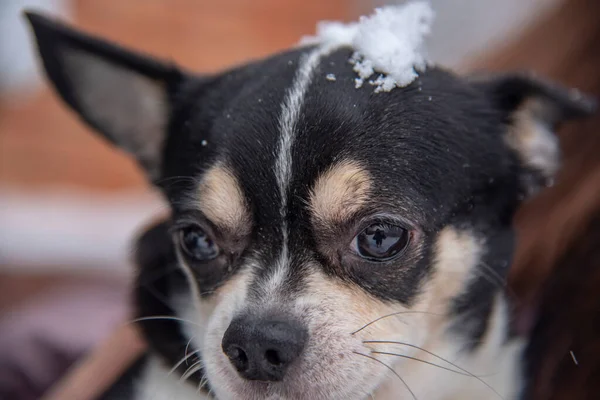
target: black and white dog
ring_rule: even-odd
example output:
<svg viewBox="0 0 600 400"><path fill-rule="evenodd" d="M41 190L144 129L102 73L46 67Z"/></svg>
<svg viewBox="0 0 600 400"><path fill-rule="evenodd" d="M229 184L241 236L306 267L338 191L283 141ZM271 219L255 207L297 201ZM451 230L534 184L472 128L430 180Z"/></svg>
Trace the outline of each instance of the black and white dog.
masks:
<svg viewBox="0 0 600 400"><path fill-rule="evenodd" d="M76 31L36 14L28 13L46 73L59 95L87 124L134 157L171 205L171 217L147 230L138 241L139 276L136 291L138 318L152 350L105 397L112 399L311 399L517 399L525 382L521 356L525 340L511 333L510 300L504 286L515 244L512 217L522 201L548 183L558 168L558 145L554 130L559 122L590 113L594 107L584 96L525 74L465 78L436 67L426 68L411 85L378 94L368 85L355 88L356 75L348 61L354 51L347 47L304 46L215 75L196 75Z"/></svg>

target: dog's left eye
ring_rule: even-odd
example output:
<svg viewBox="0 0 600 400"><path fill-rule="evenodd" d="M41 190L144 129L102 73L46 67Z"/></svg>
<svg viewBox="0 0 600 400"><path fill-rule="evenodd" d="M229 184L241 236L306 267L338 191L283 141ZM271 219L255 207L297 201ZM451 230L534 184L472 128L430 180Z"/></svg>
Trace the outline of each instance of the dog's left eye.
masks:
<svg viewBox="0 0 600 400"><path fill-rule="evenodd" d="M202 261L206 261L211 260L217 257L219 253L219 248L205 231L199 227L189 227L180 230L179 233L180 245L184 253L195 260Z"/></svg>
<svg viewBox="0 0 600 400"><path fill-rule="evenodd" d="M385 261L393 258L402 253L404 249L408 246L410 238L410 234L408 230L399 226L384 224L373 224L366 228L353 239L352 244L352 248L359 256L372 261Z"/></svg>

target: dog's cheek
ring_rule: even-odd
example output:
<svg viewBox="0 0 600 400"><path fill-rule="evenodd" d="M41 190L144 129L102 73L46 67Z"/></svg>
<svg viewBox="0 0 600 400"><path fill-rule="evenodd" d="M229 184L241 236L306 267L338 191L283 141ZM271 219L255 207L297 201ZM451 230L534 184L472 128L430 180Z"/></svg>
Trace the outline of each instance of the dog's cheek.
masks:
<svg viewBox="0 0 600 400"><path fill-rule="evenodd" d="M467 340L450 333L449 329L456 322L452 307L453 301L463 294L481 258L483 247L480 239L468 229L458 229L448 225L440 231L433 240L432 272L428 280L424 282L419 295L409 311L417 314L413 317L408 314L407 321L412 321L411 330L405 339L395 339L407 343L420 347L448 359L455 359L463 347L463 342ZM444 394L439 392L439 387L451 388L455 379L451 375L451 381L438 381L438 385L432 385L424 377L431 376L431 365L402 359L395 362L402 363L396 367L396 371L420 398L444 398ZM406 393L406 388L396 379L388 379L375 393L376 398L395 399L398 393ZM408 346L390 346L392 352L405 355L437 364L440 360L430 354L413 347L411 353Z"/></svg>
<svg viewBox="0 0 600 400"><path fill-rule="evenodd" d="M389 369L371 357L381 360L392 368L401 358L387 358L371 351L394 352L393 345L381 343L363 343L364 340L399 341L418 343L418 337L422 332L422 315L405 313L411 311L399 303L379 301L356 286L332 279L320 273L315 273L307 279L306 293L295 302L294 311L305 323L309 329L310 342L306 349L302 364L297 369L302 378L297 384L305 384L310 386L320 398L334 398L357 399L368 397L389 375ZM394 313L398 314L370 323L381 317Z"/></svg>
<svg viewBox="0 0 600 400"><path fill-rule="evenodd" d="M210 318L213 313L217 303L216 299L213 297L204 298L200 299L191 297L188 292L179 296L174 296L172 303L176 314L180 318L186 321L181 325L186 338L190 341L187 347L190 349L202 349L204 345L204 339L206 332L206 327Z"/></svg>
<svg viewBox="0 0 600 400"><path fill-rule="evenodd" d="M448 346L459 348L462 344L460 338L448 333L450 329L456 322L458 317L453 307L458 299L465 295L471 280L477 277L477 267L485 250L483 240L468 229L458 229L452 226L447 226L438 233L434 241L433 250L432 273L421 289L421 293L412 307L413 312L419 312L422 318L421 325L422 330L418 346L426 348L446 348L452 355L455 349L448 349ZM424 352L415 353L421 358L428 358Z"/></svg>
<svg viewBox="0 0 600 400"><path fill-rule="evenodd" d="M232 277L214 293L210 301L213 307L205 325L202 350L204 364L207 377L211 387L219 399L235 398L236 389L234 383L240 380L237 374L222 351L222 338L231 321L238 312L243 309L247 298L247 292L252 276L250 269L246 268Z"/></svg>
<svg viewBox="0 0 600 400"><path fill-rule="evenodd" d="M285 301L280 304L303 322L309 331L309 340L301 361L291 368L285 385L279 386L277 394L292 398L306 395L309 387L311 398L330 398L361 399L375 392L385 382L388 389L391 385L395 394L402 391L402 383L391 375L387 367L369 357L374 357L398 371L404 361L401 357L387 356L373 352L399 353L410 356L419 354L417 349L386 343L366 343L362 341L397 341L423 347L440 336L449 321L448 308L451 299L461 292L479 256L480 247L476 239L467 232L446 228L437 236L434 261L434 273L424 284L410 308L398 302L382 302L355 285L328 277L315 268L307 278L301 294L286 305ZM214 309L210 315L202 349L207 375L211 384L219 398L252 397L253 386L240 379L221 350L222 337L235 314L248 306L246 293L252 277L249 268L233 277L215 293L212 299ZM260 307L269 308L274 305L265 303Z"/></svg>
<svg viewBox="0 0 600 400"><path fill-rule="evenodd" d="M179 266L185 275L188 285L188 290L179 292L174 291L171 297L171 304L177 316L185 321L182 325L182 329L185 335L190 341L188 347L196 349L202 349L204 344L205 328L212 313L216 305L216 296L210 296L203 298L200 294L200 290L194 273L192 269L184 260L181 256L180 252L176 249L176 254Z"/></svg>
<svg viewBox="0 0 600 400"><path fill-rule="evenodd" d="M429 308L438 313L445 314L449 312L448 307L452 300L462 293L475 272L476 266L480 261L484 247L482 240L469 230L460 230L451 226L447 226L438 233L435 243L434 275L425 291L429 297Z"/></svg>
<svg viewBox="0 0 600 400"><path fill-rule="evenodd" d="M339 395L354 399L357 393L375 393L377 398L388 399L406 391L403 383L393 375L380 363L364 356L375 357L415 384L423 372L420 365L409 364L405 358L380 353L394 353L428 360L428 355L414 347L437 349L455 355L461 343L449 339L446 334L454 319L450 307L454 299L462 294L471 278L484 250L482 240L469 229L458 229L450 226L441 230L434 240L432 274L422 282L414 302L408 307L399 302L379 301L358 287L315 273L308 280L306 295L300 298L296 304L296 312L308 324L311 339L302 368L307 382L318 387L320 378L327 375L330 386L336 390L335 397ZM405 346L389 343L375 343L378 341L407 343L413 346Z"/></svg>

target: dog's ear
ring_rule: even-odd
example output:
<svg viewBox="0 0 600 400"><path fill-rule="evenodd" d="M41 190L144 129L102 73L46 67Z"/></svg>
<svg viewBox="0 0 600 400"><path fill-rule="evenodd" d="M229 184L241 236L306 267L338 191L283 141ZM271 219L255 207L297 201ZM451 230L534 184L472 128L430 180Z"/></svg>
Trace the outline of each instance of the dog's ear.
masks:
<svg viewBox="0 0 600 400"><path fill-rule="evenodd" d="M509 127L506 136L507 144L516 151L521 161L530 173L523 177L526 191L535 192L553 178L559 167L560 155L558 139L556 129L563 122L592 114L596 109L596 102L577 90L563 87L529 73L516 73L496 76L475 77L471 80L490 97L494 105L504 113Z"/></svg>
<svg viewBox="0 0 600 400"><path fill-rule="evenodd" d="M170 96L185 77L177 68L78 31L35 13L25 12L36 38L38 50L47 76L64 101L88 124L111 142L133 155L152 179L157 179L160 172L162 153L171 106Z"/></svg>

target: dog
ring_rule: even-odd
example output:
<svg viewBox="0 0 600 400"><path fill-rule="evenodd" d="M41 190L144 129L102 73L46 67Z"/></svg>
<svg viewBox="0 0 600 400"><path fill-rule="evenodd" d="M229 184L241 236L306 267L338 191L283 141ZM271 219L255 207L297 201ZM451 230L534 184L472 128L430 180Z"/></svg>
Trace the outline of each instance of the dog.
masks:
<svg viewBox="0 0 600 400"><path fill-rule="evenodd" d="M136 318L151 349L104 397L108 399L399 399L519 399L528 379L523 368L523 351L527 341L512 330L511 295L504 285L516 244L512 219L520 204L550 183L559 166L557 124L592 113L594 105L586 96L527 73L461 76L437 66L427 67L412 84L377 94L368 84L356 89L351 47L302 46L213 75L196 74L76 30L31 11L26 15L33 29L45 73L62 100L92 129L134 158L170 206L170 215L147 229L137 240Z"/></svg>

